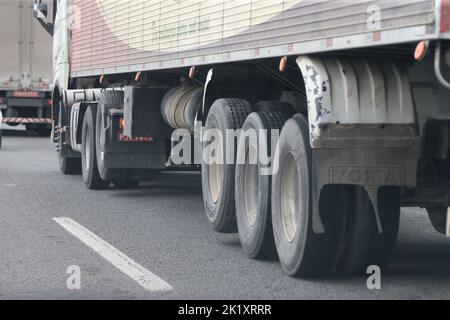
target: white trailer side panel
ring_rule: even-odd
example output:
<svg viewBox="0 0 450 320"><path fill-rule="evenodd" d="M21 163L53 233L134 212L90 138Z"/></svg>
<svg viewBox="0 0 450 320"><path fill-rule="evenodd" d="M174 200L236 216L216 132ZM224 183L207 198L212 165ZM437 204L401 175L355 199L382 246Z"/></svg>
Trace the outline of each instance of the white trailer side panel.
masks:
<svg viewBox="0 0 450 320"><path fill-rule="evenodd" d="M172 68L290 55L295 55L333 50L404 43L440 37L439 21L441 1L427 0L194 0L172 1L146 0L73 0L75 16L72 34L72 77Z"/></svg>

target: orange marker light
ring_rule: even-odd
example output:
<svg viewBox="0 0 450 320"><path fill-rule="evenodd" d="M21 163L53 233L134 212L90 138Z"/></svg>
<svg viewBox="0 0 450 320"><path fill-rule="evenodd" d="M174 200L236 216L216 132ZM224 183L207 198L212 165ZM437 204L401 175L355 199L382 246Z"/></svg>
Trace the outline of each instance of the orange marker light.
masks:
<svg viewBox="0 0 450 320"><path fill-rule="evenodd" d="M124 129L125 125L125 121L124 118L120 118L119 123L119 125L120 129Z"/></svg>
<svg viewBox="0 0 450 320"><path fill-rule="evenodd" d="M99 82L101 84L103 84L105 80L105 76L103 73L100 77Z"/></svg>
<svg viewBox="0 0 450 320"><path fill-rule="evenodd" d="M193 65L190 69L189 74L189 78L192 79L193 79L195 75L196 67L194 66Z"/></svg>
<svg viewBox="0 0 450 320"><path fill-rule="evenodd" d="M287 67L288 58L287 57L283 57L280 61L279 67L279 71L281 72L285 72Z"/></svg>
<svg viewBox="0 0 450 320"><path fill-rule="evenodd" d="M422 61L425 57L427 53L428 49L428 42L426 41L421 41L417 46L415 50L414 55L415 60L420 61Z"/></svg>
<svg viewBox="0 0 450 320"><path fill-rule="evenodd" d="M141 72L137 72L135 78L135 82L137 82L141 81L142 72L141 74Z"/></svg>

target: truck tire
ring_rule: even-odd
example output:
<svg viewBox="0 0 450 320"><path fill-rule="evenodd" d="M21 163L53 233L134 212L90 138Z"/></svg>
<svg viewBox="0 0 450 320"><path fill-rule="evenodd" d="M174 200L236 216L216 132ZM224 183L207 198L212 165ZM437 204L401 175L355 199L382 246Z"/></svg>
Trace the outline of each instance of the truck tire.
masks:
<svg viewBox="0 0 450 320"><path fill-rule="evenodd" d="M442 207L428 207L426 208L428 215L429 219L432 225L436 232L446 235L447 213L448 208Z"/></svg>
<svg viewBox="0 0 450 320"><path fill-rule="evenodd" d="M372 209L372 205L370 200L364 187L355 186L350 188L355 200L351 205L345 215L343 220L340 244L341 251L338 260L336 268L339 273L349 275L362 273L367 259L373 225L375 214Z"/></svg>
<svg viewBox="0 0 450 320"><path fill-rule="evenodd" d="M309 129L307 120L301 115L297 115L286 122L281 133L277 149L280 161L279 171L272 177L272 217L275 241L276 247L281 264L287 275L306 278L326 275L332 270L336 256L339 234L340 218L344 209L342 199L346 199L345 189L340 186L326 186L321 193L319 208L319 213L325 233L315 233L313 229L312 164L313 166L312 152L309 141Z"/></svg>
<svg viewBox="0 0 450 320"><path fill-rule="evenodd" d="M49 126L47 125L28 124L26 125L25 125L27 133L29 134L36 135L43 137L50 137L51 129L47 127Z"/></svg>
<svg viewBox="0 0 450 320"><path fill-rule="evenodd" d="M79 158L70 158L59 155L58 157L59 163L59 167L63 175L77 175L81 174L81 159Z"/></svg>
<svg viewBox="0 0 450 320"><path fill-rule="evenodd" d="M401 193L400 188L394 187L386 187L380 188L379 195L378 206L383 232L382 234L379 233L376 224L373 225L373 230L370 243L368 260L364 269L368 266L375 265L379 266L381 269L386 270L390 261L396 245L398 236L400 220L401 204Z"/></svg>
<svg viewBox="0 0 450 320"><path fill-rule="evenodd" d="M280 112L286 119L290 119L291 117L295 115L296 112L294 108L290 103L279 101L263 101L259 102L253 107L254 111L261 111L268 112L273 111Z"/></svg>
<svg viewBox="0 0 450 320"><path fill-rule="evenodd" d="M38 125L37 130L37 134L42 137L50 137L51 132L51 128L48 127L48 125Z"/></svg>
<svg viewBox="0 0 450 320"><path fill-rule="evenodd" d="M234 179L235 175L235 164L226 164L225 160L226 156L224 151L223 158L223 162L219 164L202 162L202 185L203 197L207 218L217 232L224 233L233 233L237 232L235 205L235 183ZM220 99L214 102L208 115L206 122L205 130L217 129L223 136L224 147L228 143L226 135L226 130L237 130L241 128L251 111L250 105L246 100L229 98L230 99ZM206 141L203 145L204 149L208 147ZM234 147L238 144L235 138Z"/></svg>
<svg viewBox="0 0 450 320"><path fill-rule="evenodd" d="M115 180L112 182L115 188L118 189L133 189L138 187L141 181L129 179L123 179L121 180Z"/></svg>
<svg viewBox="0 0 450 320"><path fill-rule="evenodd" d="M95 135L96 143L96 156L99 175L105 181L121 180L126 179L127 169L109 169L105 167L105 163L102 154L105 150L105 146L107 139L105 131L107 126L105 115L107 115L111 109L117 108L122 109L124 102L124 91L104 91L100 97L96 117L96 137Z"/></svg>
<svg viewBox="0 0 450 320"><path fill-rule="evenodd" d="M58 146L58 161L60 170L63 175L78 175L82 173L82 169L81 158L70 158L63 155L63 140L62 135L60 130L64 125L64 121L63 119L64 115L63 110L64 106L61 100L58 113L58 130L56 133L56 142Z"/></svg>
<svg viewBox="0 0 450 320"><path fill-rule="evenodd" d="M92 105L86 110L83 122L82 131L82 145L81 149L82 159L82 170L83 180L87 187L92 190L99 190L108 188L110 183L104 180L100 177L97 165L96 152L96 121L97 107Z"/></svg>
<svg viewBox="0 0 450 320"><path fill-rule="evenodd" d="M353 188L354 200L353 205L347 213L343 227L344 231L341 245L343 252L338 259L337 272L344 274L362 274L366 272L368 266L376 265L383 269L387 268L387 266L394 249L398 233L400 212L400 194L398 188L381 188L379 193L378 208L383 231L380 235L373 206L366 190L362 186Z"/></svg>
<svg viewBox="0 0 450 320"><path fill-rule="evenodd" d="M25 124L25 128L27 135L36 135L38 134L36 129L35 126L36 125Z"/></svg>
<svg viewBox="0 0 450 320"><path fill-rule="evenodd" d="M116 189L132 189L138 187L141 181L149 182L154 180L160 175L160 170L148 169L127 169L124 174L122 178L117 178L111 181Z"/></svg>
<svg viewBox="0 0 450 320"><path fill-rule="evenodd" d="M268 152L268 156L272 156L271 134L271 130L281 130L286 120L285 116L281 112L269 111L267 112L255 112L249 115L243 126L243 133L249 130L255 130L257 134L257 145L251 145L242 134L239 142L237 155L238 163L236 164L235 187L236 217L240 241L245 253L251 258L258 259L264 259L271 258L276 256L275 244L273 234L271 211L271 192L272 176L268 173L262 174L261 169L269 170L272 164L250 163L249 155L252 151L258 153L263 143L265 148ZM267 130L267 136L265 141L260 140L259 134L260 130Z"/></svg>

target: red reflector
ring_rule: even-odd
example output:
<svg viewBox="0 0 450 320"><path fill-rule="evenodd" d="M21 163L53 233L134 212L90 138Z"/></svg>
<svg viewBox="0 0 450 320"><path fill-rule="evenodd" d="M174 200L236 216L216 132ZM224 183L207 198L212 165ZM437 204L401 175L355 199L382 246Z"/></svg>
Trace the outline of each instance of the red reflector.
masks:
<svg viewBox="0 0 450 320"><path fill-rule="evenodd" d="M13 97L24 98L35 98L39 97L39 92L33 91L14 91L13 93Z"/></svg>
<svg viewBox="0 0 450 320"><path fill-rule="evenodd" d="M146 142L144 143L152 142L154 141L153 137L134 137L132 138L122 134L119 137L119 141L122 142L130 142L139 143Z"/></svg>
<svg viewBox="0 0 450 320"><path fill-rule="evenodd" d="M53 102L53 100L52 99L48 99L47 102L49 106L52 106Z"/></svg>

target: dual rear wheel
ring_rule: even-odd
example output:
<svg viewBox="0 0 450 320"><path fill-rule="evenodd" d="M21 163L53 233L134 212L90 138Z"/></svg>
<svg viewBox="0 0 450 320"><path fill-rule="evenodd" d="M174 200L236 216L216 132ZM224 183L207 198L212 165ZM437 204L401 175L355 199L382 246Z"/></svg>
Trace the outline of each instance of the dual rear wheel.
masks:
<svg viewBox="0 0 450 320"><path fill-rule="evenodd" d="M273 236L271 214L271 199L272 177L277 165L273 158L275 154L274 150L277 139L276 135L282 128L287 118L282 112L269 110L251 113L243 125L238 145L236 170L235 175L235 197L237 224L241 243L244 250L249 257L259 259L271 258L276 256L275 244Z"/></svg>
<svg viewBox="0 0 450 320"><path fill-rule="evenodd" d="M63 131L64 123L66 123L65 119L67 116L67 111L63 102L61 98L59 102L58 111L56 125L53 132L52 137L58 151L58 161L60 170L63 175L77 175L81 173L81 159L78 157L70 157L64 153L64 136Z"/></svg>
<svg viewBox="0 0 450 320"><path fill-rule="evenodd" d="M89 189L96 190L107 189L111 183L118 189L129 189L137 187L140 182L137 175L130 169L113 169L107 168L104 158L106 144L107 115L111 109L122 107L124 99L124 93L121 91L105 91L100 98L98 105L90 105L87 109L84 116L82 131L82 144L81 148L82 172L84 182ZM145 171L146 180L150 180L157 175L157 171Z"/></svg>
<svg viewBox="0 0 450 320"><path fill-rule="evenodd" d="M108 188L110 184L110 181L106 181L101 178L98 168L97 157L98 156L96 144L96 135L97 127L96 123L97 107L93 105L88 107L84 116L82 131L82 146L81 151L82 157L82 172L83 180L87 187L92 190L99 190Z"/></svg>
<svg viewBox="0 0 450 320"><path fill-rule="evenodd" d="M207 162L202 161L202 186L204 203L208 220L216 231L222 233L232 233L237 231L235 208L235 154L232 159L227 159L226 149L231 148L236 149L237 141L237 136L226 133L233 133L242 127L246 119L252 110L250 105L247 101L239 99L219 99L212 106L207 119L205 127L205 137L210 135L209 144L205 142L204 149L208 157Z"/></svg>
<svg viewBox="0 0 450 320"><path fill-rule="evenodd" d="M238 141L236 165L202 164L203 191L208 218L218 232L232 232L237 229L243 249L250 258L263 259L277 255L285 272L291 276L306 277L322 276L332 271L337 271L344 274L354 274L364 272L370 264L386 267L395 245L398 230L400 209L398 188L380 188L376 214L371 200L363 186L327 185L321 190L318 205L314 205L313 154L309 141L309 127L307 119L301 115L289 116L285 110L279 111L280 103L264 104L264 110L252 113L248 104L240 100L239 104L245 107L241 116L247 115L245 120L227 122L226 119L234 119L236 112L227 99L213 105L206 124L207 128L226 129L243 129ZM249 161L250 154L255 154L255 149L272 150L272 130L282 130L274 154L269 154L272 161L269 165ZM258 135L256 145L249 142L246 132L250 129L267 133ZM216 221L227 221L225 229ZM314 226L318 224L323 228L318 231ZM270 172L262 172L270 167Z"/></svg>
<svg viewBox="0 0 450 320"><path fill-rule="evenodd" d="M92 190L101 190L109 188L111 183L118 189L129 189L137 187L139 185L139 181L132 178L128 170L120 169L115 170L105 169L104 164L100 150L99 143L99 119L97 107L91 104L86 111L83 122L82 133L81 160L82 158L82 172L83 180L87 187Z"/></svg>
<svg viewBox="0 0 450 320"><path fill-rule="evenodd" d="M128 189L137 187L140 182L138 179L142 173L146 180L152 180L158 173L157 171L149 170L142 172L138 175L135 171L127 169L110 169L106 168L103 156L105 149L106 115L110 109L117 108L122 108L124 97L123 91L105 91L100 98L98 105L92 104L88 106L85 112L82 125L81 144L81 158L73 158L64 154L63 149L64 148L63 125L67 116L62 101L60 103L57 123L53 138L57 146L59 165L61 172L66 175L71 175L82 174L84 182L89 189L96 190L107 189L111 184L118 189Z"/></svg>

